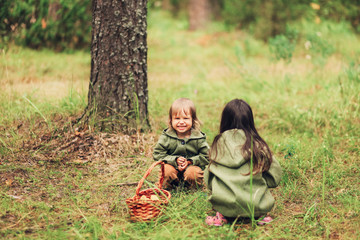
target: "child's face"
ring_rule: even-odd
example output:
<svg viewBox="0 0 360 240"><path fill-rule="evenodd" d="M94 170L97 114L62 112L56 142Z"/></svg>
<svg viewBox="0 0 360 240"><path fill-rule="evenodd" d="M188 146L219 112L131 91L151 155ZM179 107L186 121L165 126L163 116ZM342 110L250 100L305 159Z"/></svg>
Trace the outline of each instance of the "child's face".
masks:
<svg viewBox="0 0 360 240"><path fill-rule="evenodd" d="M190 113L190 111L180 111L172 115L172 127L176 132L178 137L181 138L185 137L189 137L191 133L192 123L192 117Z"/></svg>

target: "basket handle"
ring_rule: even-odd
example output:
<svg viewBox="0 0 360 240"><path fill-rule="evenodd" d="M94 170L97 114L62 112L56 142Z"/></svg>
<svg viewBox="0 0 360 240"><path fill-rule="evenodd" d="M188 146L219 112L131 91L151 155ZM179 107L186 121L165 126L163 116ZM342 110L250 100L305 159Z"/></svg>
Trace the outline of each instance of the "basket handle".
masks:
<svg viewBox="0 0 360 240"><path fill-rule="evenodd" d="M140 190L145 180L149 175L153 169L156 165L161 164L161 176L159 180L158 188L161 190L164 179L164 162L160 160L161 161L154 162L146 172L142 178L139 182L137 187L136 190L136 195L139 195Z"/></svg>

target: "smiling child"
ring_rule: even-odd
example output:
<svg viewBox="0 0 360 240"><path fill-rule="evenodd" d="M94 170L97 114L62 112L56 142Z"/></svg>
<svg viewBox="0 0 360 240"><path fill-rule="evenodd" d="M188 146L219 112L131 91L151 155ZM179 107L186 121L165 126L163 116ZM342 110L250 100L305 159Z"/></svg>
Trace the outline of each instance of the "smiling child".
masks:
<svg viewBox="0 0 360 240"><path fill-rule="evenodd" d="M200 122L196 115L196 110L193 102L186 98L181 98L174 101L169 110L169 127L163 131L154 149L153 156L155 161L161 160L165 162L164 179L163 185L165 189L169 189L179 185L180 181L185 181L185 184L194 187L203 185L203 171L208 162L208 154L209 146L206 141L206 135L199 130Z"/></svg>

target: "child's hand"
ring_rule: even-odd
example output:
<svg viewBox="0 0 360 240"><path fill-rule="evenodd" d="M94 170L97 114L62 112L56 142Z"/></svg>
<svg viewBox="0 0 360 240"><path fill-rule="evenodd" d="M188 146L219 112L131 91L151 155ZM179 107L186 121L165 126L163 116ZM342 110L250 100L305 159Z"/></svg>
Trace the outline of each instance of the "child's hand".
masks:
<svg viewBox="0 0 360 240"><path fill-rule="evenodd" d="M188 162L186 158L182 157L178 157L177 160L178 167L179 171L183 171L188 165Z"/></svg>

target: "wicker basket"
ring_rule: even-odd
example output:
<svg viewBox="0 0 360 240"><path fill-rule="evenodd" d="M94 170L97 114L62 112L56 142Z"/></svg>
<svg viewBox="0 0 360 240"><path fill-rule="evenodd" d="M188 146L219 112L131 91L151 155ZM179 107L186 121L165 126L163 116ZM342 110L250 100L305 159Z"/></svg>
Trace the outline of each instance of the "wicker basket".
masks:
<svg viewBox="0 0 360 240"><path fill-rule="evenodd" d="M164 164L161 160L156 162L154 162L146 172L143 177L139 182L136 190L136 194L131 198L126 199L126 202L130 211L130 219L133 221L148 221L156 217L161 213L162 209L166 207L171 197L171 193L161 188L164 180ZM141 188L145 180L151 172L154 166L161 164L161 176L158 184L158 188L152 188L140 191Z"/></svg>

